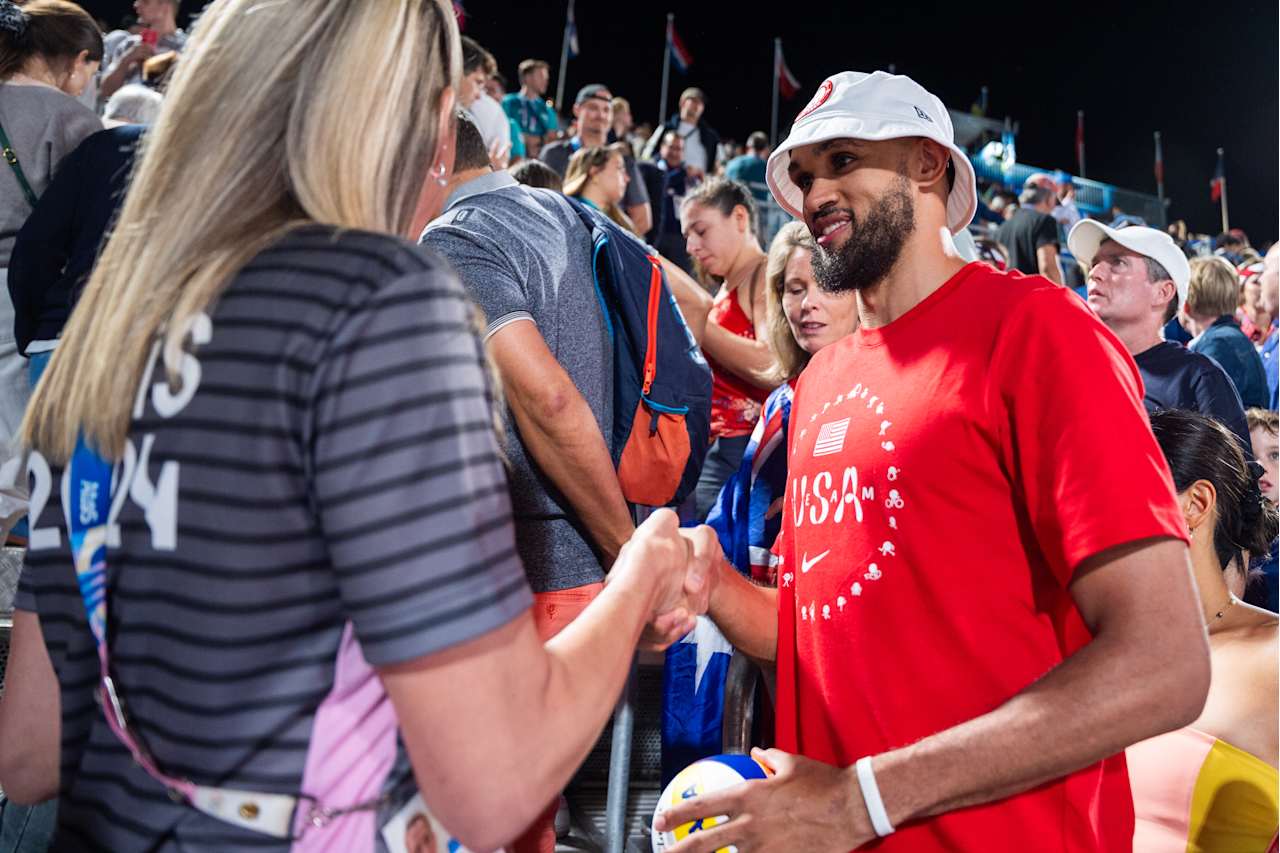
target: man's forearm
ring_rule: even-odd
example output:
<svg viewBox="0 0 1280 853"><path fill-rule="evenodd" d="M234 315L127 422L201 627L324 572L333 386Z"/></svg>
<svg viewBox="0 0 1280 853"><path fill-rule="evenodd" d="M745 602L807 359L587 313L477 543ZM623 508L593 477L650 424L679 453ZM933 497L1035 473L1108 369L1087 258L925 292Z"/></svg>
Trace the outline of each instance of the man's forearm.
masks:
<svg viewBox="0 0 1280 853"><path fill-rule="evenodd" d="M913 744L875 757L873 767L892 824L1008 797L1072 772L1123 750L1126 746L1191 722L1176 694L1183 682L1180 661L1149 653L1135 666L1132 644L1112 641L1104 635L1099 637L1007 703L989 713Z"/></svg>
<svg viewBox="0 0 1280 853"><path fill-rule="evenodd" d="M761 661L774 662L777 655L778 618L778 593L776 589L759 586L746 579L730 564L723 559L714 571L715 579L708 613L727 640L747 655Z"/></svg>
<svg viewBox="0 0 1280 853"><path fill-rule="evenodd" d="M635 528L631 514L621 490L611 456L597 422L585 401L576 393L569 395L562 409L555 412L537 414L521 405L518 397L512 396L509 401L525 447L535 463L565 497L597 546L604 553L606 572Z"/></svg>
<svg viewBox="0 0 1280 853"><path fill-rule="evenodd" d="M126 61L122 60L116 64L109 74L104 75L99 86L98 97L103 100L107 99L123 86L128 72Z"/></svg>

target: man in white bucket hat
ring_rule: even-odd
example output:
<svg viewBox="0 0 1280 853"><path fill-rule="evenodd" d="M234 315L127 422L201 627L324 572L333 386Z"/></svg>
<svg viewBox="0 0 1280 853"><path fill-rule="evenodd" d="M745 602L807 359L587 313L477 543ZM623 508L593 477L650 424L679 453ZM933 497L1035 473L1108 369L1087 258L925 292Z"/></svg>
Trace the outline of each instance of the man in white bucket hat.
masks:
<svg viewBox="0 0 1280 853"><path fill-rule="evenodd" d="M778 202L803 219L816 237L813 268L826 290L856 292L862 328L816 355L798 381L791 416L788 483L776 553L779 587L755 587L725 566L713 575L709 611L726 637L750 656L777 664L777 749L755 754L776 772L771 778L692 799L655 820L659 831L714 815L668 853L701 853L733 845L742 851L847 851L882 836L876 851L1130 851L1133 807L1121 752L1126 745L1191 722L1203 706L1209 675L1202 615L1190 576L1186 527L1144 412L1140 378L1122 345L1073 293L1038 276L1002 272L955 256L949 236L965 228L975 208L974 175L939 100L906 76L845 72L826 80L769 162L767 179Z"/></svg>

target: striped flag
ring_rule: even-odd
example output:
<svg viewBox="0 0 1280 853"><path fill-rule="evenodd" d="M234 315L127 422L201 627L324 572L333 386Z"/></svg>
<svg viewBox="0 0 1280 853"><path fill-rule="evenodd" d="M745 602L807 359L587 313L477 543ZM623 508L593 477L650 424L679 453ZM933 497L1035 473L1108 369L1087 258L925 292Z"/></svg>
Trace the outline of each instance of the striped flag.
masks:
<svg viewBox="0 0 1280 853"><path fill-rule="evenodd" d="M845 439L850 422L850 418L846 418L823 425L816 440L812 455L815 457L839 453L843 448Z"/></svg>
<svg viewBox="0 0 1280 853"><path fill-rule="evenodd" d="M688 70L692 63L693 59L691 54L675 30L673 21L668 21L667 38L671 56L675 63L678 70L683 74L687 74Z"/></svg>
<svg viewBox="0 0 1280 853"><path fill-rule="evenodd" d="M1225 183L1225 177L1223 155L1223 150L1218 148L1218 158L1214 176L1210 182L1211 196L1212 201L1217 202L1221 199Z"/></svg>
<svg viewBox="0 0 1280 853"><path fill-rule="evenodd" d="M792 98L799 92L801 84L787 66L779 42L776 52L775 59L776 67L775 71L781 96L788 99Z"/></svg>
<svg viewBox="0 0 1280 853"><path fill-rule="evenodd" d="M460 31L465 29L466 17L466 12L462 3L457 0L453 0L452 4L458 27Z"/></svg>

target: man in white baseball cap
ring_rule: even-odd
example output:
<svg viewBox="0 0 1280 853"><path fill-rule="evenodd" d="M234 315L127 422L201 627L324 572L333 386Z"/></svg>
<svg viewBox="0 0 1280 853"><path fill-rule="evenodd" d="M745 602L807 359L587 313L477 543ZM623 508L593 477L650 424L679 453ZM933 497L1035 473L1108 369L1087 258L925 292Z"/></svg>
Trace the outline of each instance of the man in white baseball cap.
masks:
<svg viewBox="0 0 1280 853"><path fill-rule="evenodd" d="M1133 809L1121 752L1126 745L1194 721L1207 695L1208 661L1201 609L1190 577L1186 527L1141 402L1141 380L1124 348L1075 294L1037 275L1006 273L956 256L949 236L964 229L975 209L973 173L939 100L906 76L844 72L827 80L769 161L767 180L780 204L802 217L817 238L812 263L824 289L856 292L862 328L814 356L797 382L790 423L788 481L777 544L778 588L755 587L725 563L714 573L708 610L725 636L751 657L777 662L777 749L755 754L776 772L770 778L688 800L655 819L659 832L701 817L728 815L670 848L669 853L704 853L732 845L743 850L848 851L880 837L877 853L1045 850L1116 851L1132 849Z"/></svg>
<svg viewBox="0 0 1280 853"><path fill-rule="evenodd" d="M1239 393L1222 367L1210 358L1162 337L1162 329L1186 300L1190 276L1189 264L1183 252L1166 233L1144 226L1112 228L1093 220L1081 220L1068 234L1068 245L1073 255L1090 268L1087 280L1087 304L1133 356L1144 383L1144 404L1149 412L1170 408L1196 411L1217 419L1238 436L1247 458L1252 458L1248 428Z"/></svg>

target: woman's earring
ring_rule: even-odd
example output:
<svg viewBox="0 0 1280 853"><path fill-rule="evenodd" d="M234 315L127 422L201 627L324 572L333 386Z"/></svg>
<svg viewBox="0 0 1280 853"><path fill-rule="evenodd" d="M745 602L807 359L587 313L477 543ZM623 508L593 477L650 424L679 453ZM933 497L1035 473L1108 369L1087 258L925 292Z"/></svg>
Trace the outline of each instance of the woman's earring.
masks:
<svg viewBox="0 0 1280 853"><path fill-rule="evenodd" d="M447 185L446 168L444 163L438 163L431 172L432 177L434 177L437 183L442 187Z"/></svg>

